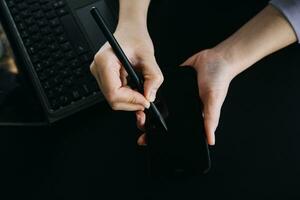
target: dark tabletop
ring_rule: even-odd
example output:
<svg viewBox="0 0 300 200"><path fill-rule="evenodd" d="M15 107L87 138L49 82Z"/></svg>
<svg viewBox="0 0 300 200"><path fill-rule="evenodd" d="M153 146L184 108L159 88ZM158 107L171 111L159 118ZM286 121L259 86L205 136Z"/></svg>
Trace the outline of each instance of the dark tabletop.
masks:
<svg viewBox="0 0 300 200"><path fill-rule="evenodd" d="M298 190L300 174L300 128L299 124L300 98L299 86L300 62L300 45L293 45L277 53L264 59L234 79L225 102L216 138L216 146L211 148L212 168L208 175L179 181L148 180L145 171L146 166L144 152L135 146L136 131L133 113L113 112L104 104L98 105L49 127L36 127L0 128L0 178L1 186L0 199L114 199L129 197L133 199L217 199L221 197L229 199L296 199L300 197ZM189 56L202 49L212 47L232 33L266 5L267 1L206 1L162 1L153 1L150 11L149 28L155 44L157 57L161 67L165 69L177 66Z"/></svg>

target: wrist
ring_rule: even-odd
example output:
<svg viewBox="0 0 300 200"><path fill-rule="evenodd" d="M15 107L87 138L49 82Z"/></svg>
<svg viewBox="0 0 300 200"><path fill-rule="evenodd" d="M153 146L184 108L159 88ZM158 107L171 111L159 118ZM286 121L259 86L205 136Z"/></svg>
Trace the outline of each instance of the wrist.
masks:
<svg viewBox="0 0 300 200"><path fill-rule="evenodd" d="M150 3L150 0L131 0L129 1L120 1L120 5L119 18L118 26L122 27L125 26L143 27L147 27L147 23L148 7Z"/></svg>
<svg viewBox="0 0 300 200"><path fill-rule="evenodd" d="M127 19L125 20L119 20L119 22L117 26L117 31L129 31L129 33L134 32L148 32L147 25L146 21L145 21L138 19Z"/></svg>
<svg viewBox="0 0 300 200"><path fill-rule="evenodd" d="M143 26L147 26L147 11L146 13L140 12L136 12L136 11L132 13L120 14L119 18L118 25L130 25Z"/></svg>
<svg viewBox="0 0 300 200"><path fill-rule="evenodd" d="M220 65L221 65L224 70L225 74L229 81L230 81L242 71L238 70L241 68L240 65L240 63L235 58L234 52L229 52L229 49L227 48L220 48L219 45L215 47L205 51L209 52L208 53L209 57Z"/></svg>

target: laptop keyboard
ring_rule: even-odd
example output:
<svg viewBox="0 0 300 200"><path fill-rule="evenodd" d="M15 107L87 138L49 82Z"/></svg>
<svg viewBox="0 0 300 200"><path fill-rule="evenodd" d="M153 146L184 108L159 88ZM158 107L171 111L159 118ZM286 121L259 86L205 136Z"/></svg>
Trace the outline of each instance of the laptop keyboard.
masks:
<svg viewBox="0 0 300 200"><path fill-rule="evenodd" d="M42 91L48 102L51 111L56 111L75 103L83 100L90 96L97 95L99 91L96 81L92 76L89 70L90 63L92 63L93 55L86 42L75 21L70 13L71 12L65 1L61 0L5 0L12 15L23 42L26 48L41 86L42 86Z"/></svg>

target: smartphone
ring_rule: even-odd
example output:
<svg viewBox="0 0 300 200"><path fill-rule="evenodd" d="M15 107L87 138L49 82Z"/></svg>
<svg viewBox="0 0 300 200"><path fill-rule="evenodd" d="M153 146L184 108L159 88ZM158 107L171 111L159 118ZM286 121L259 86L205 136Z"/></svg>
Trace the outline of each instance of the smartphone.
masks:
<svg viewBox="0 0 300 200"><path fill-rule="evenodd" d="M189 67L177 67L176 69L169 71L165 75L165 80L159 92L159 95L155 103L164 117L168 127L168 131L164 131L150 114L152 113L147 113L146 122L146 130L149 166L149 172L151 176L183 177L188 176L193 176L206 173L209 171L211 164L208 145L206 141L202 111L202 104L199 95L197 83L197 76L195 70Z"/></svg>

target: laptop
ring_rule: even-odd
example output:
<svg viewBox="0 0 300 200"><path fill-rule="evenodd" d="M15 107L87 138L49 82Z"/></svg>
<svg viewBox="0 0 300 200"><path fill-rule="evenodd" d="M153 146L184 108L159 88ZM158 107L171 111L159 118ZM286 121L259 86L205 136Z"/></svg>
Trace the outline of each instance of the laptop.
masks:
<svg viewBox="0 0 300 200"><path fill-rule="evenodd" d="M99 89L97 83L91 74L89 68L95 54L106 41L101 31L95 23L90 14L89 10L93 7L97 7L108 23L112 31L116 28L117 20L117 1L109 0L19 0L2 0L0 4L1 21L3 25L13 49L18 64L25 73L28 74L42 107L48 122L52 123L78 112L83 109L104 101L104 98Z"/></svg>

